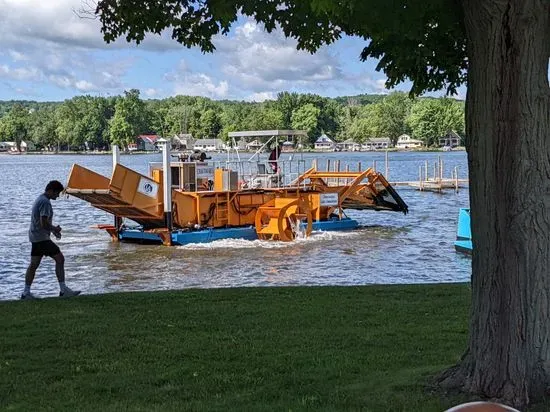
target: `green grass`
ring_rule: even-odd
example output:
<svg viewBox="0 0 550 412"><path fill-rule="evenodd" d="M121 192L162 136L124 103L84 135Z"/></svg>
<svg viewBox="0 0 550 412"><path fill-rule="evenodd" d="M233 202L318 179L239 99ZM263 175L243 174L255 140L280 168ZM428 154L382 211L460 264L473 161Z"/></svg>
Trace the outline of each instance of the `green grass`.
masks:
<svg viewBox="0 0 550 412"><path fill-rule="evenodd" d="M157 411L350 411L440 411L465 399L448 397L428 389L431 376L458 361L466 345L469 292L465 284L454 285L278 288L250 288L97 295L64 300L52 299L30 302L0 302L0 410Z"/></svg>

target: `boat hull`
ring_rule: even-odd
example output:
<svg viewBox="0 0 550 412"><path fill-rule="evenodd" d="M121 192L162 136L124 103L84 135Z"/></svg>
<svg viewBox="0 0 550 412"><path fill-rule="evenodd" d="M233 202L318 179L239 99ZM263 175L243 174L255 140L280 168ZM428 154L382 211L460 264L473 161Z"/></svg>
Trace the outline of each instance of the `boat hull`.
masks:
<svg viewBox="0 0 550 412"><path fill-rule="evenodd" d="M472 254L473 246L471 236L471 228L470 209L462 208L459 212L457 232L457 239L455 242L455 250L458 252L468 254Z"/></svg>
<svg viewBox="0 0 550 412"><path fill-rule="evenodd" d="M258 237L255 226L250 226L230 228L210 228L193 231L175 231L171 233L171 240L173 245L182 245L194 243L206 243L218 240L229 239L257 240ZM118 235L120 241L138 243L144 243L159 244L163 243L161 236L157 233L146 231L140 228L130 228L121 230ZM353 219L333 219L335 220L319 221L313 222L313 230L318 231L343 231L356 229L359 225L357 221Z"/></svg>

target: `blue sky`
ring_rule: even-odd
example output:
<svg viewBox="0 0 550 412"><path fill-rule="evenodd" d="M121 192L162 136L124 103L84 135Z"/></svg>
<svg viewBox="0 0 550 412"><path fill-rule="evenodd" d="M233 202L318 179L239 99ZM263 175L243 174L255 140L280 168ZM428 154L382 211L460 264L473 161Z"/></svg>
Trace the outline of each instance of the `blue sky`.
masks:
<svg viewBox="0 0 550 412"><path fill-rule="evenodd" d="M82 0L0 0L0 100L22 99L44 101L59 101L78 95L113 96L132 88L140 89L143 98L163 98L179 94L204 96L216 99L230 99L256 101L274 98L279 91L307 92L329 97L367 93L388 93L384 87L385 75L375 71L376 60L362 62L358 59L365 42L355 38L345 38L334 44L323 48L313 55L296 49L295 41L285 38L280 32L268 34L251 20L241 18L229 35L214 39L217 50L214 54L202 54L198 49L188 49L174 42L168 34L148 37L139 47L121 40L109 45L103 43L98 20L79 18L74 11L82 7ZM464 98L465 89L461 87L458 98ZM399 89L408 91L408 85L404 84ZM441 96L444 92L431 94Z"/></svg>

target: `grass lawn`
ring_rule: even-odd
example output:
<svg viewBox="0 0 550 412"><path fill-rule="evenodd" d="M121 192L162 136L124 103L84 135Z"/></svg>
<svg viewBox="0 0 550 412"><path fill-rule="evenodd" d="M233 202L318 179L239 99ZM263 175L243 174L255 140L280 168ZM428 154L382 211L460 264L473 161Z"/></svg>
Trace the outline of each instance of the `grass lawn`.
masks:
<svg viewBox="0 0 550 412"><path fill-rule="evenodd" d="M112 294L36 301L0 302L0 410L107 411L339 411L441 411L466 399L446 396L427 390L430 377L457 361L466 345L469 293L467 284L449 285L209 289L168 292Z"/></svg>

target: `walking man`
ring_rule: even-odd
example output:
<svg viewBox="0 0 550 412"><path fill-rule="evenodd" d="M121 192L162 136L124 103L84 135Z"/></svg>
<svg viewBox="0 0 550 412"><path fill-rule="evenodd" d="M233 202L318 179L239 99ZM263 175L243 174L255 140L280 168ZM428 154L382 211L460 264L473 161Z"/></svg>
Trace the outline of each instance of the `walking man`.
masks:
<svg viewBox="0 0 550 412"><path fill-rule="evenodd" d="M58 198L60 194L64 189L63 185L58 181L54 180L49 182L45 188L45 192L36 199L32 207L30 228L29 231L29 239L32 245L31 252L31 260L25 276L25 287L20 299L37 299L30 291L36 272L40 264L43 256L48 256L54 259L55 263L55 270L60 288L60 297L70 297L79 295L81 291L75 291L66 286L65 281L64 257L59 248L54 242L49 239L52 232L57 239L61 239L61 227L52 225L53 213L53 209L50 200Z"/></svg>

